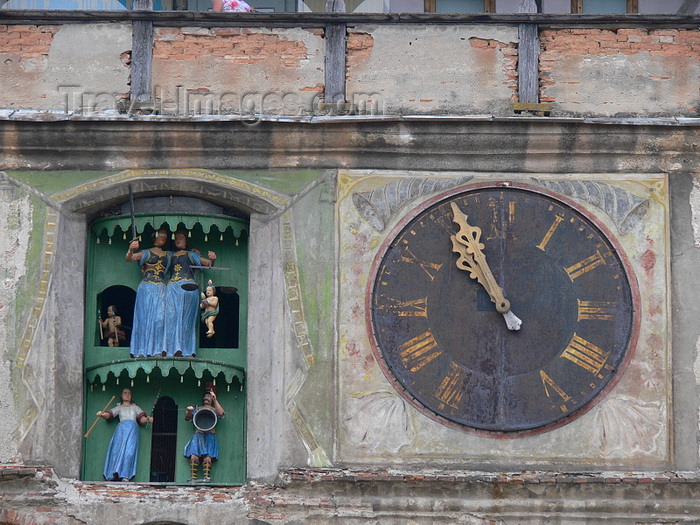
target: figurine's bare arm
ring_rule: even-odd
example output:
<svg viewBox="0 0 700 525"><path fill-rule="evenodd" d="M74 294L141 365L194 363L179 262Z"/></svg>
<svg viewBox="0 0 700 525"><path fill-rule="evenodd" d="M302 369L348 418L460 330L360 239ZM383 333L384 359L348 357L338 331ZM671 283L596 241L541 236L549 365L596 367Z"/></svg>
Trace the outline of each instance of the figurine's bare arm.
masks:
<svg viewBox="0 0 700 525"><path fill-rule="evenodd" d="M213 267L217 257L214 251L209 251L207 256L208 258L201 257L201 264L202 266L206 266Z"/></svg>
<svg viewBox="0 0 700 525"><path fill-rule="evenodd" d="M139 248L139 244L138 240L135 240L130 243L125 259L127 262L138 261L142 258L142 252L135 252L133 251Z"/></svg>

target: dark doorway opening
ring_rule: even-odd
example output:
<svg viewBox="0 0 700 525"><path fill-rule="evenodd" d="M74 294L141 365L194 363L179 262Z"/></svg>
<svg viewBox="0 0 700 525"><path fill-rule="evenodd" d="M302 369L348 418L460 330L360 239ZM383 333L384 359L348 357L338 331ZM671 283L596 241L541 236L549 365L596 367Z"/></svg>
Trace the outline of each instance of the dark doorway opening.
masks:
<svg viewBox="0 0 700 525"><path fill-rule="evenodd" d="M175 476L177 435L177 418L178 408L173 399L164 395L156 403L153 413L153 426L151 452L150 481L155 482L175 482Z"/></svg>

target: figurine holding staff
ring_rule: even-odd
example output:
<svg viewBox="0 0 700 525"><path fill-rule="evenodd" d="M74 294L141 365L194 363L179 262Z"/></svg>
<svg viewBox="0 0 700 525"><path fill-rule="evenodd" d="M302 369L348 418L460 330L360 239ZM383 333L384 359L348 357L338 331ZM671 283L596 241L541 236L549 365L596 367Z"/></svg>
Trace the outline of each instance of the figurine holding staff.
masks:
<svg viewBox="0 0 700 525"><path fill-rule="evenodd" d="M149 417L140 407L132 402L132 391L128 388L124 388L121 394L121 403L111 410L100 411L96 413L97 417L101 417L108 421L118 416L120 422L111 439L107 452L103 474L106 481L114 480L129 481L136 475L136 462L138 454L139 436L139 430L138 425L145 425L153 422L153 417Z"/></svg>

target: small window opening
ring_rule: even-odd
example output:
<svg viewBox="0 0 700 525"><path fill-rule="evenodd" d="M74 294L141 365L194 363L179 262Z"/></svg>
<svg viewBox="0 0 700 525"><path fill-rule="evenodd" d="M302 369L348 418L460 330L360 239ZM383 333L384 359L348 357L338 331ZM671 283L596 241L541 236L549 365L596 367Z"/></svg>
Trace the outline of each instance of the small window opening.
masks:
<svg viewBox="0 0 700 525"><path fill-rule="evenodd" d="M127 286L115 285L107 288L97 296L98 314L98 325L96 329L97 346L110 346L129 347L130 341L136 292ZM110 317L110 306L112 313ZM116 327L116 334L113 332ZM115 340L119 344L114 344Z"/></svg>
<svg viewBox="0 0 700 525"><path fill-rule="evenodd" d="M215 332L213 336L207 338L207 328L204 323L200 323L200 331L199 348L239 348L239 312L240 298L235 287L226 286L216 287L216 293L219 299L218 305L219 311L215 325Z"/></svg>

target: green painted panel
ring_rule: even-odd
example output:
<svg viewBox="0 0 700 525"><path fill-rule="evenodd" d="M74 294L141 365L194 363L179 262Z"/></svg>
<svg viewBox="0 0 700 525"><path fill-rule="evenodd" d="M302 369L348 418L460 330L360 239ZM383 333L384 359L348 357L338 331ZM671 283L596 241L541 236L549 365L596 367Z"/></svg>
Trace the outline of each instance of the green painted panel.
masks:
<svg viewBox="0 0 700 525"><path fill-rule="evenodd" d="M280 193L292 195L300 191L309 184L318 178L322 176L323 171L313 170L278 170L250 171L228 170L216 170L216 173L252 183Z"/></svg>
<svg viewBox="0 0 700 525"><path fill-rule="evenodd" d="M96 412L105 408L112 395L117 397L110 407L114 407L118 401L122 389L128 387L132 389L135 401L147 414L151 415L157 400L163 396L171 397L177 406L177 436L174 448L175 462L175 483L184 484L190 477L189 461L182 455L186 444L195 430L192 423L184 420L185 409L189 405L200 404L204 385L212 379L205 375L200 381L190 372L181 377L174 374L164 378L156 371L148 377L140 371L132 381L124 372L118 381L113 377L104 385L86 386L86 406L85 429L89 428L95 420ZM224 385L217 383L219 401L226 412L225 417L217 423L216 430L220 455L212 470L212 483L240 485L245 482L245 393L240 384ZM100 419L89 437L84 439L82 480L103 480L104 463L110 440L119 422L115 419L108 422ZM153 424L139 429L139 447L135 482L151 482L151 456L153 433Z"/></svg>
<svg viewBox="0 0 700 525"><path fill-rule="evenodd" d="M40 281L42 257L44 250L44 239L47 213L46 205L37 198L31 196L32 212L32 228L28 247L26 272L18 282L18 292L15 296L16 319L28 319L31 310L34 306L37 294L37 285ZM17 332L14 337L18 342L21 337L21 332L25 327L24 323L16 323L15 328ZM13 188L13 192L19 191Z"/></svg>
<svg viewBox="0 0 700 525"><path fill-rule="evenodd" d="M48 195L84 184L110 175L113 173L101 171L8 171L7 173L14 179L24 182L39 191Z"/></svg>

